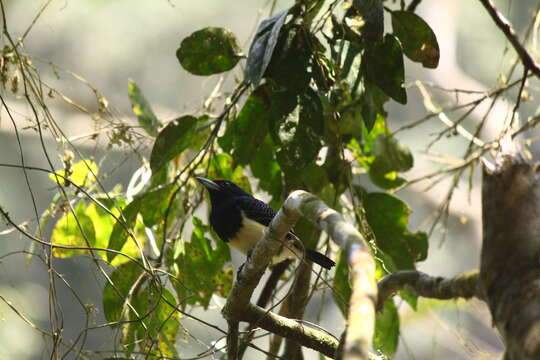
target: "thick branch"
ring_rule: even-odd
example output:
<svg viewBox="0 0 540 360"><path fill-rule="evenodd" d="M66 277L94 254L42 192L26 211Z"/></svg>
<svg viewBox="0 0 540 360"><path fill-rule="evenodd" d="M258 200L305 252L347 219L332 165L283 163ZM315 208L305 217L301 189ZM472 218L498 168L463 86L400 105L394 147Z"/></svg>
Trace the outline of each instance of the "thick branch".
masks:
<svg viewBox="0 0 540 360"><path fill-rule="evenodd" d="M440 299L447 299L481 297L478 288L478 281L479 275L478 271L473 271L461 274L449 279L441 277L433 277L427 274L417 271L411 270L405 271L398 271L384 277L378 284L378 299L377 308L381 309L385 301L397 292L403 290L407 290L421 297Z"/></svg>
<svg viewBox="0 0 540 360"><path fill-rule="evenodd" d="M315 196L303 191L295 191L289 197L283 206L287 212L300 211L302 215L328 233L331 239L345 251L347 257L347 261L351 268L352 291L348 315L348 329L344 349L344 359L368 359L374 330L375 316L375 305L377 294L377 287L374 279L375 271L375 264L367 243L360 233L350 224L345 221L341 214L330 208L322 201Z"/></svg>
<svg viewBox="0 0 540 360"><path fill-rule="evenodd" d="M296 341L304 346L315 350L331 358L333 358L339 342L332 336L322 331L307 326L303 323L273 313L252 304L249 304L239 315L238 320L252 323L256 322L259 327L288 339Z"/></svg>
<svg viewBox="0 0 540 360"><path fill-rule="evenodd" d="M327 356L334 357L338 343L336 339L321 331L309 328L296 321L282 317L252 305L249 301L270 260L278 251L286 235L301 214L316 224L330 235L331 239L345 250L348 262L352 269L352 292L348 320L349 329L345 346L345 359L368 359L375 319L375 304L377 289L374 279L375 264L365 240L352 225L346 222L341 215L327 206L315 196L303 191L295 191L290 195L265 232L264 236L255 246L251 255L247 260L233 287L222 312L225 318L232 324L236 321L256 322L259 326L277 334L319 351Z"/></svg>
<svg viewBox="0 0 540 360"><path fill-rule="evenodd" d="M484 167L482 199L483 238L480 273L480 285L490 309L494 323L502 336L506 346L505 360L527 360L540 359L540 269L539 265L540 243L540 179L537 165L531 166L514 148L503 148L494 166Z"/></svg>
<svg viewBox="0 0 540 360"><path fill-rule="evenodd" d="M502 31L517 53L523 65L538 77L540 77L540 65L536 62L525 48L520 42L511 24L496 8L491 0L479 0L485 8L495 23Z"/></svg>

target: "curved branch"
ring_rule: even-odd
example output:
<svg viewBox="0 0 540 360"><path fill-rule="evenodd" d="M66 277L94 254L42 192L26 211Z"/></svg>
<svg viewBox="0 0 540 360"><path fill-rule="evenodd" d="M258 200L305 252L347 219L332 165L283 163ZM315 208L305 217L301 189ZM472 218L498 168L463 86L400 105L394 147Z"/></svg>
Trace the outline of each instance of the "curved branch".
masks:
<svg viewBox="0 0 540 360"><path fill-rule="evenodd" d="M366 241L352 225L346 222L342 216L315 196L304 191L296 191L291 193L265 232L264 236L255 246L250 256L241 270L222 311L232 328L235 328L234 322L242 321L257 322L260 327L314 349L333 358L339 342L325 332L309 328L299 322L280 316L251 304L250 299L271 258L278 252L286 235L296 220L302 215L328 233L333 241L344 249L348 263L351 267L352 289L348 318L349 329L346 336L344 350L345 358L368 359L374 330L377 287L374 279L375 264ZM237 341L237 338L230 337L230 341ZM234 343L228 345L235 347Z"/></svg>
<svg viewBox="0 0 540 360"><path fill-rule="evenodd" d="M365 239L352 225L345 221L342 215L330 208L321 200L315 196L304 191L294 191L286 201L283 208L288 212L298 211L306 218L328 233L332 241L345 251L347 262L351 268L351 279L352 291L348 313L348 331L345 339L344 354L344 359L369 359L369 352L374 331L375 317L375 306L377 295L377 287L375 281L375 264L368 245Z"/></svg>
<svg viewBox="0 0 540 360"><path fill-rule="evenodd" d="M478 285L479 273L477 270L463 273L452 278L434 277L419 271L410 270L395 272L384 277L378 284L378 293L377 310L381 309L385 301L399 291L404 290L410 291L416 295L428 298L443 299L467 298L476 297L481 298Z"/></svg>
<svg viewBox="0 0 540 360"><path fill-rule="evenodd" d="M500 28L517 53L523 65L538 77L540 77L540 65L536 62L525 48L520 42L511 24L496 8L491 0L479 0L487 11L496 25L496 26Z"/></svg>

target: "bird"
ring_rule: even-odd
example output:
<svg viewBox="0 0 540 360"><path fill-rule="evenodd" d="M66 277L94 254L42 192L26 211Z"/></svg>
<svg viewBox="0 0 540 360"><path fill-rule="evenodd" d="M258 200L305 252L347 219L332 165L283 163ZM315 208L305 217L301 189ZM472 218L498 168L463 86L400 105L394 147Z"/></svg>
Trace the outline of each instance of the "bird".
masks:
<svg viewBox="0 0 540 360"><path fill-rule="evenodd" d="M216 232L220 239L227 243L232 247L249 256L251 250L262 237L265 229L276 215L276 211L266 203L254 197L229 180L219 179L212 180L202 177L195 177L209 191L211 208L209 219L212 229ZM335 265L334 261L321 253L311 249L305 249L295 233L291 231L287 234L285 244L277 255L272 259L271 263L276 264L287 259L295 257L303 258L305 253L305 258L317 264L326 269L330 269Z"/></svg>

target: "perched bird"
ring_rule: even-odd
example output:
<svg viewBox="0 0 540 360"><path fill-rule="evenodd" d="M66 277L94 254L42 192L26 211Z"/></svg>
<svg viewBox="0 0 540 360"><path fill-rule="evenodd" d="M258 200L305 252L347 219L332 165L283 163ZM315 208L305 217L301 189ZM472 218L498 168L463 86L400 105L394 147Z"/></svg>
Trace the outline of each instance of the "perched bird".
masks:
<svg viewBox="0 0 540 360"><path fill-rule="evenodd" d="M211 205L210 220L211 226L221 239L242 253L247 254L262 237L265 228L269 226L276 213L269 205L247 193L231 181L218 179L214 180L198 177L198 181L204 185L209 192ZM303 258L304 250L297 236L292 231L287 234L285 245L272 260L273 265L288 258L295 257ZM305 258L314 262L327 269L334 266L335 262L315 250L305 249Z"/></svg>

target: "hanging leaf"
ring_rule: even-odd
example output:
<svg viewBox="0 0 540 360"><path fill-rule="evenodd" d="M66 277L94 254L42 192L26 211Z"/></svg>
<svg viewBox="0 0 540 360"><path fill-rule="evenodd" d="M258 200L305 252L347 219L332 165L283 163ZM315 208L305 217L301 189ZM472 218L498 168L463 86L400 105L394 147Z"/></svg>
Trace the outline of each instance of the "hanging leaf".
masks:
<svg viewBox="0 0 540 360"><path fill-rule="evenodd" d="M272 58L278 39L281 29L284 24L289 11L289 8L269 18L262 21L258 28L253 41L250 47L248 58L246 64L244 75L246 80L255 86L257 86L262 78Z"/></svg>
<svg viewBox="0 0 540 360"><path fill-rule="evenodd" d="M157 137L153 147L150 159L150 166L153 173L157 172L165 164L180 154L190 146L194 138L197 122L197 118L190 115L186 115L172 121L161 131Z"/></svg>
<svg viewBox="0 0 540 360"><path fill-rule="evenodd" d="M132 105L133 112L137 117L139 124L148 134L152 136L156 136L160 125L159 121L155 115L150 105L135 82L129 80L128 85L128 96Z"/></svg>
<svg viewBox="0 0 540 360"><path fill-rule="evenodd" d="M176 53L177 58L184 69L195 75L207 76L227 71L233 68L241 58L240 54L241 50L235 35L231 32L223 28L215 27L208 27L193 33L182 41Z"/></svg>
<svg viewBox="0 0 540 360"><path fill-rule="evenodd" d="M131 262L117 267L110 276L111 281L114 286L107 282L103 291L103 308L105 317L108 322L117 322L128 318L122 315L125 309L126 300L130 301L128 298L132 288L137 282L143 271L136 263Z"/></svg>
<svg viewBox="0 0 540 360"><path fill-rule="evenodd" d="M405 55L413 61L421 63L425 68L435 68L438 66L440 54L438 43L435 34L428 24L420 17L415 13L407 11L392 11L392 25L395 36L398 37L402 45Z"/></svg>
<svg viewBox="0 0 540 360"><path fill-rule="evenodd" d="M414 269L415 262L424 260L427 256L428 244L427 235L422 232L412 233L407 229L408 217L411 211L405 203L396 197L385 193L370 193L365 196L364 205L368 222L375 235L376 241L379 248L391 257L398 269Z"/></svg>
<svg viewBox="0 0 540 360"><path fill-rule="evenodd" d="M373 341L373 345L375 349L384 354L387 358L391 358L396 351L399 343L400 318L396 307L392 300L385 301L382 312L379 312L376 317L375 331Z"/></svg>
<svg viewBox="0 0 540 360"><path fill-rule="evenodd" d="M344 23L351 31L368 41L376 41L382 38L384 30L384 17L382 1L380 0L353 0L353 7L350 7L346 12Z"/></svg>
<svg viewBox="0 0 540 360"><path fill-rule="evenodd" d="M386 94L401 104L407 104L407 95L403 86L404 78L404 72L403 53L400 42L391 34L386 34L382 42L378 42L367 49L364 58L366 68L364 72L370 76L370 80L383 90Z"/></svg>

